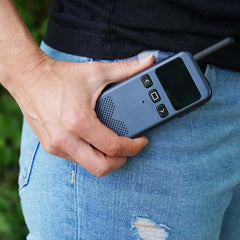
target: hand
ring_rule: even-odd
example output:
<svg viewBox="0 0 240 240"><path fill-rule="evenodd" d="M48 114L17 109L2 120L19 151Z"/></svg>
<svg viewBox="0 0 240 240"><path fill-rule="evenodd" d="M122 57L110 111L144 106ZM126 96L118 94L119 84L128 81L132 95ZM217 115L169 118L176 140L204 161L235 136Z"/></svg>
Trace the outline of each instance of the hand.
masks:
<svg viewBox="0 0 240 240"><path fill-rule="evenodd" d="M76 63L60 61L56 61L46 56L44 56L39 64L30 71L25 72L22 77L21 85L12 92L22 111L27 121L38 138L45 150L51 154L68 159L79 164L96 176L100 177L118 168L124 164L128 156L132 156L138 153L148 142L147 137L141 137L134 139L124 137L120 137L111 130L104 126L98 119L94 110L96 102L103 89L110 83L123 80L145 68L150 66L153 62L153 56L148 56L139 61L129 61L110 63L89 62L83 63Z"/></svg>

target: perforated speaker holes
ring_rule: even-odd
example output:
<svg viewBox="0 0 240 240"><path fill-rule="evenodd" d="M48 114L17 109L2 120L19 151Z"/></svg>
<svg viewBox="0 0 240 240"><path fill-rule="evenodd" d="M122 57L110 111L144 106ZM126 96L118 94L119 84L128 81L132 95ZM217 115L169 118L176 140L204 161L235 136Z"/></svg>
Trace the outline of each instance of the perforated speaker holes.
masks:
<svg viewBox="0 0 240 240"><path fill-rule="evenodd" d="M127 136L129 132L127 128L127 127L123 121L117 120L112 118L115 109L115 105L114 102L110 96L107 96L107 97L99 99L96 104L96 106L95 110L98 117L101 122L120 136Z"/></svg>

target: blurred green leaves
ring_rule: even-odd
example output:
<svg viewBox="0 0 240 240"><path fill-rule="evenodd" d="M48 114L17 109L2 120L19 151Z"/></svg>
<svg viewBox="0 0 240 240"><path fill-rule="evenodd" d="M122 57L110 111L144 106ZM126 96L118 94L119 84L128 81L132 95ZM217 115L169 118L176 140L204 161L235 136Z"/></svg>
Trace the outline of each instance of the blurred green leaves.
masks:
<svg viewBox="0 0 240 240"><path fill-rule="evenodd" d="M27 231L22 215L21 209L18 196L17 184L17 180L18 170L16 167L12 166L11 168L7 168L3 180L0 184L0 191L1 195L0 200L0 239L7 240L21 240L26 239Z"/></svg>
<svg viewBox="0 0 240 240"><path fill-rule="evenodd" d="M14 2L19 12L25 23L26 24L37 43L41 43L40 42L46 30L47 20L48 7L51 2L51 0L14 0Z"/></svg>
<svg viewBox="0 0 240 240"><path fill-rule="evenodd" d="M20 202L18 196L18 187L17 183L18 177L18 166L19 148L21 132L22 119L22 115L14 99L6 92L0 84L0 240L21 240L26 239L27 229L24 222L21 211ZM39 44L46 30L48 7L51 1L52 0L13 0L19 12L25 23L31 32L35 40Z"/></svg>
<svg viewBox="0 0 240 240"><path fill-rule="evenodd" d="M18 162L18 156L20 137L20 133L22 117L21 113L18 107L13 99L7 94L2 91L2 94L0 98L0 129L1 133L0 140L0 176L4 175L4 169L17 164Z"/></svg>

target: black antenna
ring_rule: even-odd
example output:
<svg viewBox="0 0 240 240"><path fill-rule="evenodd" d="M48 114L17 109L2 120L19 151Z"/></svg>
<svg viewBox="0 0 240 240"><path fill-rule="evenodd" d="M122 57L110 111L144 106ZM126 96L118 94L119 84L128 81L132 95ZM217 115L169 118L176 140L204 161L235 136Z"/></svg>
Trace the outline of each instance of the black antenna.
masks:
<svg viewBox="0 0 240 240"><path fill-rule="evenodd" d="M209 47L195 54L194 57L195 61L199 62L198 63L202 62L211 57L220 51L224 49L234 43L235 41L232 37L228 37L224 39Z"/></svg>

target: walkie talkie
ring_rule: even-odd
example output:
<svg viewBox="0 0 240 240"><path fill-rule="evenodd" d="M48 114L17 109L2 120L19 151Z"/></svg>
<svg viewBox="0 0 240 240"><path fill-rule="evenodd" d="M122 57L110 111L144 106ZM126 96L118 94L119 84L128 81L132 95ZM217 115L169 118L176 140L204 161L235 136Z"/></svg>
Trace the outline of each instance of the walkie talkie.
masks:
<svg viewBox="0 0 240 240"><path fill-rule="evenodd" d="M199 68L198 63L212 56L219 51L230 45L234 42L234 38L227 38L192 56L189 52L180 52L160 62L120 83L107 88L101 95L97 101L95 110L100 121L120 136L133 137L138 136L148 129L177 117L180 117L193 110L201 106L211 98L211 87Z"/></svg>

